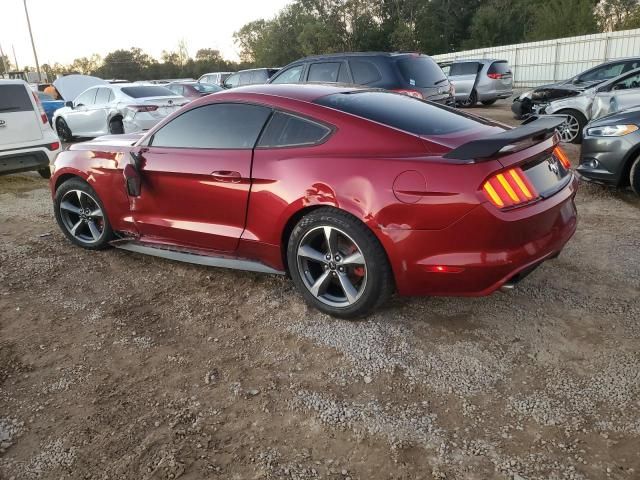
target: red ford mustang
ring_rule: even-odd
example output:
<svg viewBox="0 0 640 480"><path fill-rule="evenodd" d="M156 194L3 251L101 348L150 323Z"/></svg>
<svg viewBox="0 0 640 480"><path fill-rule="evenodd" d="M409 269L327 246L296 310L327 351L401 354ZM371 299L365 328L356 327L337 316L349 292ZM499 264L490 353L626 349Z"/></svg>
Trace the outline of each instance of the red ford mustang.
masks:
<svg viewBox="0 0 640 480"><path fill-rule="evenodd" d="M55 215L63 232L75 244L92 250L110 246L205 265L290 275L305 300L330 315L347 318L363 316L382 303L396 290L400 295L483 295L510 287L545 260L557 256L576 229L575 195L577 183L554 131L562 119L543 116L515 129L429 102L385 91L313 85L265 85L234 89L194 101L143 135L106 136L72 146L57 157L51 181Z"/></svg>

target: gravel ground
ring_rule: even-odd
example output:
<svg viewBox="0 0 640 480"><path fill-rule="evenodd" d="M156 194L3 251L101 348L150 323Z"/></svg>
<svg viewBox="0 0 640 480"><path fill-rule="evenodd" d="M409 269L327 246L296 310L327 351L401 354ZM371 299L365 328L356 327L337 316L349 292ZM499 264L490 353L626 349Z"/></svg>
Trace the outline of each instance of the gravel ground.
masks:
<svg viewBox="0 0 640 480"><path fill-rule="evenodd" d="M33 174L0 176L0 479L319 479L640 479L640 201L630 193L582 184L577 198L580 220L576 235L559 258L540 267L511 293L481 298L396 298L365 322L340 322L307 308L286 278L190 266L116 250L93 253L70 246L54 223L46 183ZM506 101L473 111L512 123ZM579 149L566 147L575 164Z"/></svg>

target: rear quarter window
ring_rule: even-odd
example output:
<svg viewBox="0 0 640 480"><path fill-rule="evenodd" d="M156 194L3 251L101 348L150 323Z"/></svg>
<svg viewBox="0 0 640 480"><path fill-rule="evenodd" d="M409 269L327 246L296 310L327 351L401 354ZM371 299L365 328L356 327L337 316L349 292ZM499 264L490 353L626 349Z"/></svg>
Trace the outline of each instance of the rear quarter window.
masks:
<svg viewBox="0 0 640 480"><path fill-rule="evenodd" d="M454 111L404 95L387 92L369 91L365 92L332 94L315 100L315 103L348 113L417 135L446 135L466 130L477 129L479 122Z"/></svg>
<svg viewBox="0 0 640 480"><path fill-rule="evenodd" d="M377 67L373 62L360 60L351 60L350 63L351 70L353 77L354 83L362 85L365 85L373 83L382 79L382 77Z"/></svg>
<svg viewBox="0 0 640 480"><path fill-rule="evenodd" d="M293 146L312 145L322 142L332 131L327 127L312 121L280 112L275 112L271 118L260 139L258 146L265 148L272 148Z"/></svg>
<svg viewBox="0 0 640 480"><path fill-rule="evenodd" d="M401 75L404 80L406 85L422 88L431 87L447 78L440 67L436 64L434 60L427 56L410 56L397 60L397 65Z"/></svg>
<svg viewBox="0 0 640 480"><path fill-rule="evenodd" d="M34 109L29 94L23 85L0 85L0 113L33 111Z"/></svg>

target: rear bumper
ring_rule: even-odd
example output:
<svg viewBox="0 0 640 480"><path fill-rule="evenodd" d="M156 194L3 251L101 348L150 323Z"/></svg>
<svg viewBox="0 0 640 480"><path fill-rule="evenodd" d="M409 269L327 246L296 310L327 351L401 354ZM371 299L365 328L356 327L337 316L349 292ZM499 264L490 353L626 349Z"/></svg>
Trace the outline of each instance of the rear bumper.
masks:
<svg viewBox="0 0 640 480"><path fill-rule="evenodd" d="M36 149L24 149L0 152L0 174L9 174L37 170L48 167L55 160L55 156L59 153L60 149L52 151L45 148L38 148Z"/></svg>
<svg viewBox="0 0 640 480"><path fill-rule="evenodd" d="M398 230L384 230L381 236L390 258L399 295L474 296L487 295L518 279L518 275L548 259L557 256L576 230L577 216L574 200L578 180L574 177L564 189L550 198L533 205L502 213L487 203L478 206L457 222L445 229L436 231ZM448 267L446 272L436 272L438 266Z"/></svg>
<svg viewBox="0 0 640 480"><path fill-rule="evenodd" d="M480 90L478 93L478 101L484 101L498 99L505 99L511 97L513 94L513 90L492 90L484 92Z"/></svg>

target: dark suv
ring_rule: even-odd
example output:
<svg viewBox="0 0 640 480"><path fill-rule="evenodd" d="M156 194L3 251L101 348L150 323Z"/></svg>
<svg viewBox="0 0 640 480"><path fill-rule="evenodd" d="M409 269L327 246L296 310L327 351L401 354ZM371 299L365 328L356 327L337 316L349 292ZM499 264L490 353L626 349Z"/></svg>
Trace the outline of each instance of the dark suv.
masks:
<svg viewBox="0 0 640 480"><path fill-rule="evenodd" d="M394 53L366 52L364 53L343 53L308 57L294 62L283 68L269 80L269 84L286 84L316 82L323 83L339 83L360 85L390 90L416 97L441 103L454 104L453 88L443 71L431 57L416 53Z"/></svg>
<svg viewBox="0 0 640 480"><path fill-rule="evenodd" d="M243 70L232 74L226 78L222 84L222 87L227 89L241 86L266 83L279 69L277 68L257 68L253 69Z"/></svg>

